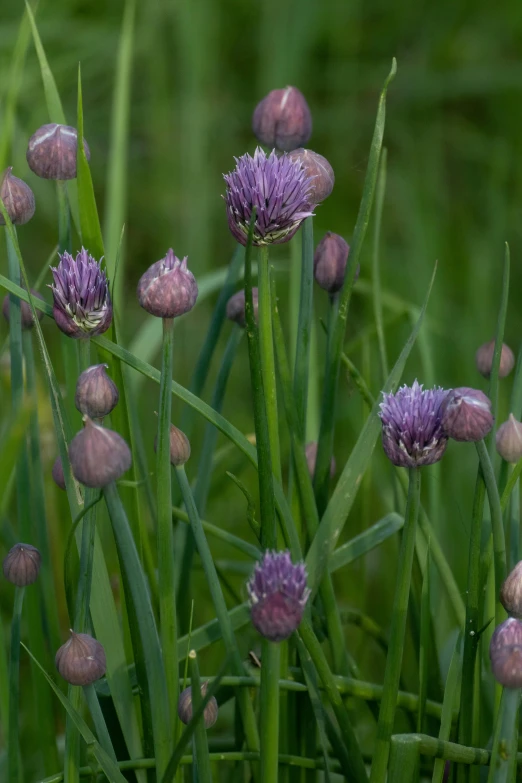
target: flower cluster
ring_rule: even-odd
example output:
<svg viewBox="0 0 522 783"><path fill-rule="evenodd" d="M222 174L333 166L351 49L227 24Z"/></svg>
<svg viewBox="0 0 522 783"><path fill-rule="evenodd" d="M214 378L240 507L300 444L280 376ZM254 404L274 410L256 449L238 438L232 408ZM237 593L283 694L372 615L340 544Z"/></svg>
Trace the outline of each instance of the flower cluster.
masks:
<svg viewBox="0 0 522 783"><path fill-rule="evenodd" d="M67 251L60 255L60 262L56 268L51 267L54 282L51 286L54 301L53 314L57 325L65 334L74 338L92 337L103 333L110 327L112 319L112 306L106 274L101 268L101 262L96 261L83 247L74 259Z"/></svg>

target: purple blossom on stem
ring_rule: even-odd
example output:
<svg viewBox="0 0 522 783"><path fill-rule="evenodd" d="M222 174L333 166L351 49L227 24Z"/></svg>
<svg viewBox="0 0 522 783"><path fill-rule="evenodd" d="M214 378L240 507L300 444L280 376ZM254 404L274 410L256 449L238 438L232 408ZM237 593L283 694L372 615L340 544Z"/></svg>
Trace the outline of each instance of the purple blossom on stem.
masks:
<svg viewBox="0 0 522 783"><path fill-rule="evenodd" d="M283 243L289 241L298 229L302 221L313 214L312 210L311 195L313 178L307 176L300 161L292 161L286 153L278 157L274 150L268 155L258 146L252 158L248 153L236 159L236 169L223 177L227 185L225 197L229 227L236 240L246 246L252 210L256 207L256 219L254 227L253 242L255 246Z"/></svg>
<svg viewBox="0 0 522 783"><path fill-rule="evenodd" d="M402 467L418 467L433 464L442 458L448 440L442 427L442 407L448 392L440 387L424 390L416 380L411 388L405 385L394 394L383 393L383 400L380 405L380 416L383 427L382 435L384 451L393 464Z"/></svg>
<svg viewBox="0 0 522 783"><path fill-rule="evenodd" d="M293 564L289 552L273 552L267 551L260 562L256 564L254 572L247 585L250 602L252 623L262 636L273 642L279 642L287 639L300 624L310 592L306 585L307 573L304 563Z"/></svg>
<svg viewBox="0 0 522 783"><path fill-rule="evenodd" d="M101 334L109 328L112 320L112 306L106 274L101 268L101 261L97 262L83 247L75 258L67 252L59 254L60 262L56 268L51 267L54 282L50 287L54 298L53 315L58 326L65 334L74 338L84 338Z"/></svg>

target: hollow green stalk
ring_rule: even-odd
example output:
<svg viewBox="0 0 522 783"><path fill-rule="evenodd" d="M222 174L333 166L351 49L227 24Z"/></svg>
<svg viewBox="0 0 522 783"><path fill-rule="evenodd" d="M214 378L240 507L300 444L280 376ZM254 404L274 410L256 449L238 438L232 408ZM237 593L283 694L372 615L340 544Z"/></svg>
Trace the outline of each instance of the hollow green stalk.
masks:
<svg viewBox="0 0 522 783"><path fill-rule="evenodd" d="M230 657L232 667L236 676L244 676L245 672L242 660L236 642L234 633L211 552L199 516L191 489L183 466L179 466L175 470L183 500L189 517L192 531L203 566L226 650ZM252 750L259 750L260 744L252 704L248 693L242 689L238 689L237 696L248 746Z"/></svg>
<svg viewBox="0 0 522 783"><path fill-rule="evenodd" d="M111 738L101 709L94 684L91 684L83 687L83 691L93 722L98 740L102 747L115 762L117 761Z"/></svg>
<svg viewBox="0 0 522 783"><path fill-rule="evenodd" d="M66 181L62 180L57 180L56 184L57 188L58 216L58 229L59 233L58 244L60 253L71 252L72 247L71 232L71 220Z"/></svg>
<svg viewBox="0 0 522 783"><path fill-rule="evenodd" d="M199 783L211 783L212 779L210 764L207 734L204 721L204 716L202 716L197 723L194 732L193 740L194 754L196 765L196 777ZM201 683L196 651L192 650L189 654L189 667L192 686L192 700L194 712L202 701L201 688Z"/></svg>
<svg viewBox="0 0 522 783"><path fill-rule="evenodd" d="M382 378L383 383L388 376L389 372L386 344L384 334L381 295L380 266L380 241L383 207L386 188L387 160L387 150L384 146L381 152L376 190L376 199L373 242L372 265L372 296L374 317L378 341Z"/></svg>
<svg viewBox="0 0 522 783"><path fill-rule="evenodd" d="M9 721L7 737L7 767L9 780L15 782L21 780L21 772L19 738L19 714L20 656L20 633L21 619L25 588L18 586L15 590L13 613L11 625L11 642L9 666Z"/></svg>
<svg viewBox="0 0 522 783"><path fill-rule="evenodd" d="M522 691L518 689L503 688L500 707L497 717L493 741L493 747L491 755L488 779L488 783L512 783L515 779L517 763L517 757L519 726L518 718Z"/></svg>
<svg viewBox="0 0 522 783"><path fill-rule="evenodd" d="M397 569L397 576L388 653L385 672L383 696L380 708L376 743L370 778L370 783L385 783L391 739L393 730L404 646L416 531L420 502L420 468L410 468L408 497L405 514L405 521Z"/></svg>
<svg viewBox="0 0 522 783"><path fill-rule="evenodd" d="M178 680L176 600L174 569L174 550L172 520L172 503L170 449L170 437L172 396L170 392L173 363L173 335L174 319L164 318L163 323L163 345L158 420L157 455L157 543L160 620L160 636L167 680L167 692L171 718L177 721L177 705L179 693Z"/></svg>

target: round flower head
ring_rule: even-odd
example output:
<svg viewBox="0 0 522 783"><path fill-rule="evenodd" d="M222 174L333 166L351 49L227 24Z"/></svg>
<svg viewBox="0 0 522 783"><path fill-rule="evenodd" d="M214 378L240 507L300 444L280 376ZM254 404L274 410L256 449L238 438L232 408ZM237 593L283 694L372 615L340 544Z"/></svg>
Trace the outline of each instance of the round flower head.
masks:
<svg viewBox="0 0 522 783"><path fill-rule="evenodd" d="M255 135L262 144L282 150L289 151L301 146L309 140L312 130L312 119L309 107L304 96L296 87L289 86L285 88L272 90L255 108L252 125Z"/></svg>
<svg viewBox="0 0 522 783"><path fill-rule="evenodd" d="M53 123L42 126L30 137L26 154L28 165L37 176L47 179L58 180L69 180L77 177L77 129L70 126ZM86 159L90 160L90 152L85 139L83 143Z"/></svg>
<svg viewBox="0 0 522 783"><path fill-rule="evenodd" d="M12 167L8 167L1 176L0 185L0 195L6 211L12 223L16 225L21 225L26 223L33 217L35 210L35 202L34 195L30 187L22 180L16 177L12 173ZM0 212L0 225L5 225L5 221L3 216Z"/></svg>
<svg viewBox="0 0 522 783"><path fill-rule="evenodd" d="M382 435L384 451L393 464L402 467L418 467L433 464L441 459L448 443L442 427L442 407L448 392L439 387L424 391L416 380L411 388L405 385L394 394L383 394L383 400L380 405L380 416L383 427Z"/></svg>
<svg viewBox="0 0 522 783"><path fill-rule="evenodd" d="M442 417L442 425L446 435L454 440L471 442L480 440L488 434L493 426L494 420L491 411L491 401L482 391L467 387L460 387L450 391L444 401Z"/></svg>
<svg viewBox="0 0 522 783"><path fill-rule="evenodd" d="M67 252L60 256L60 262L56 268L51 267L54 283L50 286L54 298L53 314L56 322L61 331L74 338L92 337L103 333L110 327L112 319L112 306L106 274L101 268L101 261L97 262L83 247L75 259Z"/></svg>
<svg viewBox="0 0 522 783"><path fill-rule="evenodd" d="M305 218L312 215L311 193L313 185L313 179L307 175L300 161L292 161L286 153L278 158L274 150L267 156L259 146L252 158L248 153L235 160L237 164L235 170L223 176L227 185L225 197L229 228L238 242L246 246L252 210L256 207L256 218L253 235L253 244L256 246L285 243L292 238Z"/></svg>
<svg viewBox="0 0 522 783"><path fill-rule="evenodd" d="M273 552L267 551L260 562L256 564L254 572L247 586L250 602L252 623L262 636L273 642L279 642L287 639L300 624L310 592L306 585L307 572L304 563L292 564L289 552Z"/></svg>
<svg viewBox="0 0 522 783"><path fill-rule="evenodd" d="M496 680L506 688L517 689L522 687L522 623L517 619L510 617L496 628L491 638L489 652L491 662L492 672Z"/></svg>
<svg viewBox="0 0 522 783"><path fill-rule="evenodd" d="M155 316L163 318L172 318L180 316L192 309L197 299L198 289L196 281L192 273L187 269L187 256L180 261L175 255L172 249L169 249L165 258L151 265L138 281L137 294L139 303L146 311Z"/></svg>

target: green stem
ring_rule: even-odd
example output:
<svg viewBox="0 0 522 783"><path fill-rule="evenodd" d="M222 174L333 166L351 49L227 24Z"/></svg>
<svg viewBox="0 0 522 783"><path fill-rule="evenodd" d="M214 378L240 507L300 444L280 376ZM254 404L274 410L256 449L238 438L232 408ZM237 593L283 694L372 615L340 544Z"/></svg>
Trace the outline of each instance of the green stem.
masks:
<svg viewBox="0 0 522 783"><path fill-rule="evenodd" d="M386 187L387 161L387 149L383 147L381 155L376 190L376 200L373 245L372 264L372 293L374 317L378 341L382 376L384 382L388 376L389 372L386 344L384 334L382 311L379 253L383 206Z"/></svg>
<svg viewBox="0 0 522 783"><path fill-rule="evenodd" d="M302 437L306 438L306 429L310 356L310 348L313 312L313 270L314 250L313 217L309 217L303 223L301 232L302 236L302 256L299 309L293 381L297 419Z"/></svg>
<svg viewBox="0 0 522 783"><path fill-rule="evenodd" d="M351 773L356 783L365 783L368 779L361 751L347 711L345 707L321 646L306 616L301 623L298 632L310 656L325 689L326 693L339 724L342 738L346 746L351 764Z"/></svg>
<svg viewBox="0 0 522 783"><path fill-rule="evenodd" d="M404 646L416 531L420 502L420 468L409 468L409 487L402 541L399 555L395 596L392 616L388 655L386 665L383 696L380 709L376 745L370 779L371 783L385 783L391 738L393 731Z"/></svg>
<svg viewBox="0 0 522 783"><path fill-rule="evenodd" d="M112 759L117 762L116 756L108 729L99 703L94 683L83 687L84 694L93 722L99 743Z"/></svg>
<svg viewBox="0 0 522 783"><path fill-rule="evenodd" d="M135 649L135 659L142 656L144 669L146 674L146 686L148 693L143 695L150 698L150 709L158 777L163 775L169 758L173 735L170 724L170 715L163 660L147 584L131 530L115 484L111 483L102 489L111 520L124 582L124 589L128 604L132 604L132 615L135 620L140 644L133 638L133 645Z"/></svg>
<svg viewBox="0 0 522 783"><path fill-rule="evenodd" d="M72 248L71 233L71 223L66 181L61 180L57 180L58 221L59 233L59 253L70 252Z"/></svg>
<svg viewBox="0 0 522 783"><path fill-rule="evenodd" d="M197 510L188 479L183 466L178 466L176 470L176 474L185 506L187 510L192 530L205 573L225 647L231 657L232 667L236 676L244 676L245 672L241 656L237 646L232 626L213 559ZM242 689L238 689L237 696L241 712L248 747L252 750L259 750L259 738L251 701L248 693Z"/></svg>
<svg viewBox="0 0 522 783"><path fill-rule="evenodd" d="M518 719L521 695L521 689L504 688L502 692L500 707L497 717L488 778L488 783L511 783L515 780L519 729Z"/></svg>
<svg viewBox="0 0 522 783"><path fill-rule="evenodd" d="M203 715L198 721L194 731L194 753L196 765L196 778L199 783L211 783L212 779L209 756L208 740ZM196 652L192 650L189 654L189 665L192 688L192 698L193 710L196 711L202 700L201 689L201 682L200 678Z"/></svg>
<svg viewBox="0 0 522 783"><path fill-rule="evenodd" d="M11 642L9 668L9 716L7 754L7 766L9 782L17 783L21 778L21 773L19 739L19 717L20 707L19 703L20 665L20 633L21 619L25 587L16 587L15 593L11 631Z"/></svg>
<svg viewBox="0 0 522 783"><path fill-rule="evenodd" d="M258 314L259 324L258 328L262 376L269 435L270 450L273 473L277 480L281 481L281 470L277 398L272 323L271 288L271 269L268 256L268 249L265 245L260 248L260 258L258 270ZM263 520L264 534L266 548L274 548L276 544L276 526L274 517L272 525L268 520Z"/></svg>
<svg viewBox="0 0 522 783"><path fill-rule="evenodd" d="M420 737L416 735L395 735L391 740L390 763L390 772L388 778L388 783L404 783L404 781L411 783L418 780L419 768Z"/></svg>
<svg viewBox="0 0 522 783"><path fill-rule="evenodd" d="M500 502L502 513L506 510L509 499L513 491L522 472L522 458L514 467L510 474L502 493Z"/></svg>
<svg viewBox="0 0 522 783"><path fill-rule="evenodd" d="M177 721L177 705L179 693L178 680L176 600L175 589L173 531L172 526L172 499L170 449L170 436L172 397L170 390L173 367L173 335L174 319L163 319L163 345L158 420L157 455L157 543L160 620L160 637L167 680L167 692L171 718Z"/></svg>
<svg viewBox="0 0 522 783"><path fill-rule="evenodd" d="M261 651L262 657L260 696L260 709L261 771L260 778L263 783L272 783L278 779L279 725L279 699L280 645L263 638Z"/></svg>

